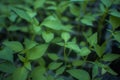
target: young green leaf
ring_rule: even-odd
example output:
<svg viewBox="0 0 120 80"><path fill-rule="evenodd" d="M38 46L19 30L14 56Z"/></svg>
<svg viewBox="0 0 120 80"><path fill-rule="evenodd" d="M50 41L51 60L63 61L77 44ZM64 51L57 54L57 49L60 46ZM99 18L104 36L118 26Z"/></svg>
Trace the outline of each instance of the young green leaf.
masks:
<svg viewBox="0 0 120 80"><path fill-rule="evenodd" d="M67 44L65 44L65 47L70 49L73 50L78 53L78 52L82 51L81 50L77 44L73 42L67 42ZM64 43L57 43L58 45L63 46L64 46Z"/></svg>
<svg viewBox="0 0 120 80"><path fill-rule="evenodd" d="M62 39L66 42L70 39L70 34L66 32L63 32L61 35Z"/></svg>
<svg viewBox="0 0 120 80"><path fill-rule="evenodd" d="M87 37L87 40L91 46L93 46L97 44L97 33L92 34L88 39Z"/></svg>
<svg viewBox="0 0 120 80"><path fill-rule="evenodd" d="M48 67L49 67L50 70L54 70L60 67L63 63L59 62L60 63L56 62L51 62L53 63L50 63Z"/></svg>
<svg viewBox="0 0 120 80"><path fill-rule="evenodd" d="M28 51L27 52L27 57L29 60L33 60L41 58L45 53L48 47L48 44L40 44L42 45L38 45L34 47Z"/></svg>
<svg viewBox="0 0 120 80"><path fill-rule="evenodd" d="M72 70L67 70L68 73L75 78L79 80L82 80L80 79L85 80L90 80L90 78L89 73L84 70L76 69L70 69Z"/></svg>
<svg viewBox="0 0 120 80"><path fill-rule="evenodd" d="M82 56L86 56L90 54L91 52L87 47L83 47L82 49L81 47L80 55Z"/></svg>
<svg viewBox="0 0 120 80"><path fill-rule="evenodd" d="M42 36L46 43L48 43L54 38L54 34L51 32L44 32L46 31L42 32Z"/></svg>
<svg viewBox="0 0 120 80"><path fill-rule="evenodd" d="M59 20L54 16L50 16L46 18L45 19L42 23L41 25L43 25L48 28L55 30L62 30L64 28L60 21L61 20Z"/></svg>
<svg viewBox="0 0 120 80"><path fill-rule="evenodd" d="M58 55L54 53L49 53L48 56L50 59L55 61L59 59Z"/></svg>

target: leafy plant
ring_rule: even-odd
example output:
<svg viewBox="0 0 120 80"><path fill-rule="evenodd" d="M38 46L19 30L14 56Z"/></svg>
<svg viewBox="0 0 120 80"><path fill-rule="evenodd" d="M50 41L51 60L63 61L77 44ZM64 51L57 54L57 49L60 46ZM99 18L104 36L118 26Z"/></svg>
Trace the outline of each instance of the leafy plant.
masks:
<svg viewBox="0 0 120 80"><path fill-rule="evenodd" d="M119 10L120 0L61 0L22 0L18 1L14 0L1 0L0 7L0 80L102 80L105 74L118 75L120 74L112 69L110 65L115 61L120 61L120 50L119 52L120 44L120 14ZM116 52L113 48L114 45L118 49Z"/></svg>

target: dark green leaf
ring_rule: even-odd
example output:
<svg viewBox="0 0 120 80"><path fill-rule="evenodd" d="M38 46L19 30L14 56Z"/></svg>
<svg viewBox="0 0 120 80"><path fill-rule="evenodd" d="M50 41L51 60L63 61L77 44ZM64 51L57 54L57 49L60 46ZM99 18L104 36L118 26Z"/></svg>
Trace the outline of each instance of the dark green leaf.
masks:
<svg viewBox="0 0 120 80"><path fill-rule="evenodd" d="M4 49L0 51L0 59L8 60L9 61L13 62L13 51L10 49L6 47Z"/></svg>
<svg viewBox="0 0 120 80"><path fill-rule="evenodd" d="M16 80L17 77L17 80L26 80L28 74L28 70L24 67L19 67L21 68L17 68L13 74L12 77L14 78L11 80Z"/></svg>
<svg viewBox="0 0 120 80"><path fill-rule="evenodd" d="M7 73L13 73L16 68L15 65L9 62L2 62L4 63L0 63L0 71Z"/></svg>

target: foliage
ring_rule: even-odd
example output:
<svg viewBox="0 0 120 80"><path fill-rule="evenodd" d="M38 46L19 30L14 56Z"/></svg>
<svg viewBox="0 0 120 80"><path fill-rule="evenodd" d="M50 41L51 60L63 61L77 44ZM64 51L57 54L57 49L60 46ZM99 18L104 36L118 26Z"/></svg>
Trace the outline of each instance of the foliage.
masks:
<svg viewBox="0 0 120 80"><path fill-rule="evenodd" d="M112 50L112 44L116 44L117 48L120 48L120 22L119 24L120 18L120 14L119 10L120 0L18 0L1 0L0 3L0 80L102 80L103 75L109 73L113 75L118 75L109 65L114 61L120 59L120 54Z"/></svg>

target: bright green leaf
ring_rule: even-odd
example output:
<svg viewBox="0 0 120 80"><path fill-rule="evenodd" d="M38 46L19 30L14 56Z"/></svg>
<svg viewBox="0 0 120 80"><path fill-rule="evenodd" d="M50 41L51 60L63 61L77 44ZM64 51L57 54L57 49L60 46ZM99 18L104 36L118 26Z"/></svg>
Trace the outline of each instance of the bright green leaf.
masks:
<svg viewBox="0 0 120 80"><path fill-rule="evenodd" d="M90 54L91 52L87 47L83 47L82 49L81 47L80 55L82 56L86 56Z"/></svg>
<svg viewBox="0 0 120 80"><path fill-rule="evenodd" d="M27 52L27 57L29 60L33 60L41 58L45 53L48 47L48 45L46 44L41 44L39 45L38 45L34 47L28 51Z"/></svg>
<svg viewBox="0 0 120 80"><path fill-rule="evenodd" d="M51 29L56 30L62 30L64 28L59 19L58 19L54 16L49 16L46 18L45 19L42 23L41 25L43 25Z"/></svg>
<svg viewBox="0 0 120 80"><path fill-rule="evenodd" d="M66 42L70 39L70 34L66 32L63 32L61 35L62 39Z"/></svg>
<svg viewBox="0 0 120 80"><path fill-rule="evenodd" d="M42 32L42 36L46 43L48 43L54 38L54 34L51 32L44 32L46 31Z"/></svg>

